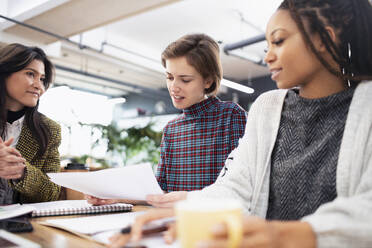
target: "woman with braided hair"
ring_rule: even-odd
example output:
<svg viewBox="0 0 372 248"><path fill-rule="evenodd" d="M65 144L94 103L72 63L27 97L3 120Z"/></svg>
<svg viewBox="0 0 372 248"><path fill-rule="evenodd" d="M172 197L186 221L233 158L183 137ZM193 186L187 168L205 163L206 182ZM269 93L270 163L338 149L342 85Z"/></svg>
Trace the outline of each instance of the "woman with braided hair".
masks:
<svg viewBox="0 0 372 248"><path fill-rule="evenodd" d="M224 165L229 167L225 175L221 174L215 183L199 191L188 192L182 199L199 199L232 197L242 202L247 216L243 222L244 236L240 247L301 247L305 248L326 247L372 247L372 82L368 81L372 79L372 6L368 0L284 0L269 21L266 31L268 47L265 60L279 89L262 94L250 108L245 134L233 152L234 160ZM172 210L158 210L141 216L132 227L132 240L140 239L142 225L151 220L172 215ZM227 247L227 231L225 225L218 225L212 231L213 239L201 242L198 247ZM160 207L168 195L152 196L152 202ZM115 236L113 246L125 242L124 236ZM169 231L166 240L171 240L173 231Z"/></svg>
<svg viewBox="0 0 372 248"><path fill-rule="evenodd" d="M54 201L59 199L60 187L49 180L46 173L60 171L60 161L58 149L61 140L61 130L60 125L38 112L39 98L48 88L53 79L54 67L41 49L37 47L30 47L15 43L0 48L0 205L7 204L27 202Z"/></svg>

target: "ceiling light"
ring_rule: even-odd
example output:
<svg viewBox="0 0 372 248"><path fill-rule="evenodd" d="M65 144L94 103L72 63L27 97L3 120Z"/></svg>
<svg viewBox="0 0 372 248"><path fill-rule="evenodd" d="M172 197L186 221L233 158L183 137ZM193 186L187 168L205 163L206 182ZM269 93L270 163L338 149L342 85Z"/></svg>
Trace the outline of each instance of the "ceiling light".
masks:
<svg viewBox="0 0 372 248"><path fill-rule="evenodd" d="M222 79L221 82L221 84L230 88L244 92L250 94L254 93L254 89L243 85L238 83L236 83L226 79Z"/></svg>
<svg viewBox="0 0 372 248"><path fill-rule="evenodd" d="M119 104L124 103L126 102L126 98L122 97L117 97L119 98L112 98L108 99L109 102L113 104Z"/></svg>

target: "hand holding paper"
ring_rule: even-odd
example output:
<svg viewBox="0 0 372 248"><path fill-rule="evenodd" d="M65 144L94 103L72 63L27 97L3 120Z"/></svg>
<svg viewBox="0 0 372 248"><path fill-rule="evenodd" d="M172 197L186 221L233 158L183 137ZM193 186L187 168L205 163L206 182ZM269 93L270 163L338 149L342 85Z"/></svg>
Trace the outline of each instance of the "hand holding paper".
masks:
<svg viewBox="0 0 372 248"><path fill-rule="evenodd" d="M146 200L146 195L151 194L161 194L163 193L154 175L150 164L138 164L140 165L129 166L122 168L107 169L93 172L80 172L58 173L49 173L47 174L54 183L93 196L104 199L113 199Z"/></svg>

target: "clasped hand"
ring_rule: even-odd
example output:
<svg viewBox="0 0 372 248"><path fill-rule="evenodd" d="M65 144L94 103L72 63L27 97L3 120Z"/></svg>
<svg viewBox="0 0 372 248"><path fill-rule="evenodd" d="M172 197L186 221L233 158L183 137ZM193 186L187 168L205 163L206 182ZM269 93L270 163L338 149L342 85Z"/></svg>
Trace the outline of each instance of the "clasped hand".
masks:
<svg viewBox="0 0 372 248"><path fill-rule="evenodd" d="M7 179L17 179L21 178L24 174L25 164L25 160L19 152L14 148L10 146L13 142L13 138L8 139L10 140L4 141L0 138L0 178Z"/></svg>

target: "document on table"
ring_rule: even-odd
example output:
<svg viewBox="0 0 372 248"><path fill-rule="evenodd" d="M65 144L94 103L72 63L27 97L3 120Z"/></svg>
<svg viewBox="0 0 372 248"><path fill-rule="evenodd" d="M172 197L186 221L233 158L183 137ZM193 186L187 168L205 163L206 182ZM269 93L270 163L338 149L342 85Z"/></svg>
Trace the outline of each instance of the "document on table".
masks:
<svg viewBox="0 0 372 248"><path fill-rule="evenodd" d="M180 244L178 240L174 242L171 244L166 244L163 238L162 232L157 234L155 234L148 236L144 236L139 242L133 243L127 243L128 247L142 247L140 246L155 248L181 248ZM120 230L115 230L111 231L108 231L99 233L91 236L91 239L104 244L106 245L110 244L109 238L116 234L120 232Z"/></svg>
<svg viewBox="0 0 372 248"><path fill-rule="evenodd" d="M120 232L121 229L133 223L136 217L144 213L145 212L132 212L130 213L112 214L96 216L82 217L62 219L49 219L44 221L38 222L40 224L60 228L75 234L82 237L86 238L105 244L109 244L109 238L115 234ZM171 245L165 244L161 233L145 236L139 243L148 247L154 248L159 247L165 247L176 248L180 247L177 242ZM168 220L167 218L155 221L160 223Z"/></svg>
<svg viewBox="0 0 372 248"><path fill-rule="evenodd" d="M163 193L155 177L150 164L137 164L139 165L128 166L121 168L106 169L92 172L80 172L58 173L49 173L47 174L53 182L64 187L68 188L103 199L118 199L141 200L146 200L146 195L151 194L163 194Z"/></svg>
<svg viewBox="0 0 372 248"><path fill-rule="evenodd" d="M145 212L133 212L129 213L111 214L95 216L83 217L69 218L65 218L49 219L38 223L45 225L56 227L69 231L76 234L93 235L101 232L120 229L129 225L132 224L137 216L142 214Z"/></svg>

